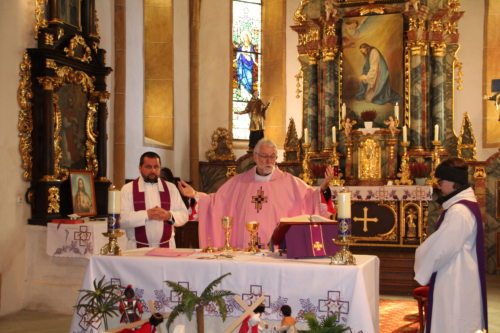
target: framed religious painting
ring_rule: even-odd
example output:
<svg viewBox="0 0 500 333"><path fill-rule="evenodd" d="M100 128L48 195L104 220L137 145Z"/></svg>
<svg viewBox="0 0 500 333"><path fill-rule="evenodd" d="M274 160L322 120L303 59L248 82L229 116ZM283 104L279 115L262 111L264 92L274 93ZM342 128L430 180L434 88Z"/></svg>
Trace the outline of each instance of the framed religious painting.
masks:
<svg viewBox="0 0 500 333"><path fill-rule="evenodd" d="M96 202L94 184L94 179L92 171L82 170L70 170L70 183L73 213L82 216L96 216Z"/></svg>
<svg viewBox="0 0 500 333"><path fill-rule="evenodd" d="M356 120L358 124L363 124L362 112L368 111L373 115L373 127L384 127L384 121L390 116L394 116L396 102L402 106L404 94L404 47L403 34L404 28L403 16L399 14L347 17L342 21L343 70L342 77L342 101L346 104L347 114L350 118Z"/></svg>

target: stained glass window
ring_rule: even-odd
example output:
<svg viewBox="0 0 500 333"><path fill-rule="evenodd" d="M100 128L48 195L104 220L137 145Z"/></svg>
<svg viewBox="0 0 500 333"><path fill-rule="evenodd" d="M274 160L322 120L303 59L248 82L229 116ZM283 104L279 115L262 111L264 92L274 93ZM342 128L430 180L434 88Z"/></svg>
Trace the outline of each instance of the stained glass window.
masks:
<svg viewBox="0 0 500 333"><path fill-rule="evenodd" d="M233 0L232 35L233 50L232 81L232 129L233 139L238 140L248 140L250 119L248 114L243 114L239 115L235 113L243 111L254 92L260 92L261 60L262 0Z"/></svg>

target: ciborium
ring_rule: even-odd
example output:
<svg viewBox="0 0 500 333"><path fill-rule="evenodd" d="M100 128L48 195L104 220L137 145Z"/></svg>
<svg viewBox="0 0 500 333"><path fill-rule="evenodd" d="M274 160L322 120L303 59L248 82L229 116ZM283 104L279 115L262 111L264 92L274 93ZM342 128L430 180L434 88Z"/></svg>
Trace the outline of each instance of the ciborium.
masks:
<svg viewBox="0 0 500 333"><path fill-rule="evenodd" d="M260 248L259 250L258 245L257 235L259 224L257 221L251 221L246 223L246 228L250 235L249 247L246 251L254 253L260 252Z"/></svg>
<svg viewBox="0 0 500 333"><path fill-rule="evenodd" d="M233 221L232 217L228 216L223 216L221 220L221 224L224 231L225 238L225 242L224 246L219 250L223 251L234 251L230 244L231 233L232 227L232 221Z"/></svg>

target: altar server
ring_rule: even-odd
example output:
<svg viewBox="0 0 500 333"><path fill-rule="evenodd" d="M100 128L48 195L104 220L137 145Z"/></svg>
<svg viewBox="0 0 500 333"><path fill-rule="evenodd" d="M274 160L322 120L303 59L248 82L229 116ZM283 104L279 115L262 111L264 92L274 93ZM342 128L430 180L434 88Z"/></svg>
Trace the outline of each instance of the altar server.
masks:
<svg viewBox="0 0 500 333"><path fill-rule="evenodd" d="M426 332L474 332L488 328L485 273L484 239L483 228L479 206L474 193L468 182L468 170L467 165L461 158L450 158L439 165L436 169L435 176L439 179L438 186L443 195L438 201L444 209L436 224L437 230L426 239L417 249L415 259L415 280L422 285L429 284L429 300L426 327Z"/></svg>
<svg viewBox="0 0 500 333"><path fill-rule="evenodd" d="M124 185L121 191L121 202L120 225L126 232L128 240L127 248L152 247L175 247L174 226L182 226L188 221L188 213L186 207L176 186L159 178L161 166L160 156L153 152L146 152L141 156L139 165L140 177Z"/></svg>
<svg viewBox="0 0 500 333"><path fill-rule="evenodd" d="M245 172L235 176L228 180L216 193L208 194L197 192L184 181L180 182L179 189L183 195L196 198L198 203L200 247L211 246L219 247L223 245L225 240L221 222L222 216L231 216L233 220L231 239L231 246L242 248L248 247L249 235L246 229L246 223L252 221L259 222L258 232L260 243L265 245L270 241L273 231L282 217L290 217L305 214L318 214L327 217L335 213L328 184L334 175L331 166L327 167L324 179L319 188L310 187L300 179L286 172L281 171L276 165L277 153L277 147L271 140L261 139L257 144L253 152L253 156L256 166Z"/></svg>

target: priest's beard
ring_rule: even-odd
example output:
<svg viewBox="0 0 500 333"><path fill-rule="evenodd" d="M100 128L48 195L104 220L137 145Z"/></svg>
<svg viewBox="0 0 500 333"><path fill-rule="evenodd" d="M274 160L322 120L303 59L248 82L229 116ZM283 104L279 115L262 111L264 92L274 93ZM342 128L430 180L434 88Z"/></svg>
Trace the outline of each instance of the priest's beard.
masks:
<svg viewBox="0 0 500 333"><path fill-rule="evenodd" d="M158 176L156 174L144 175L144 174L142 175L144 182L149 183L157 183L158 181Z"/></svg>

